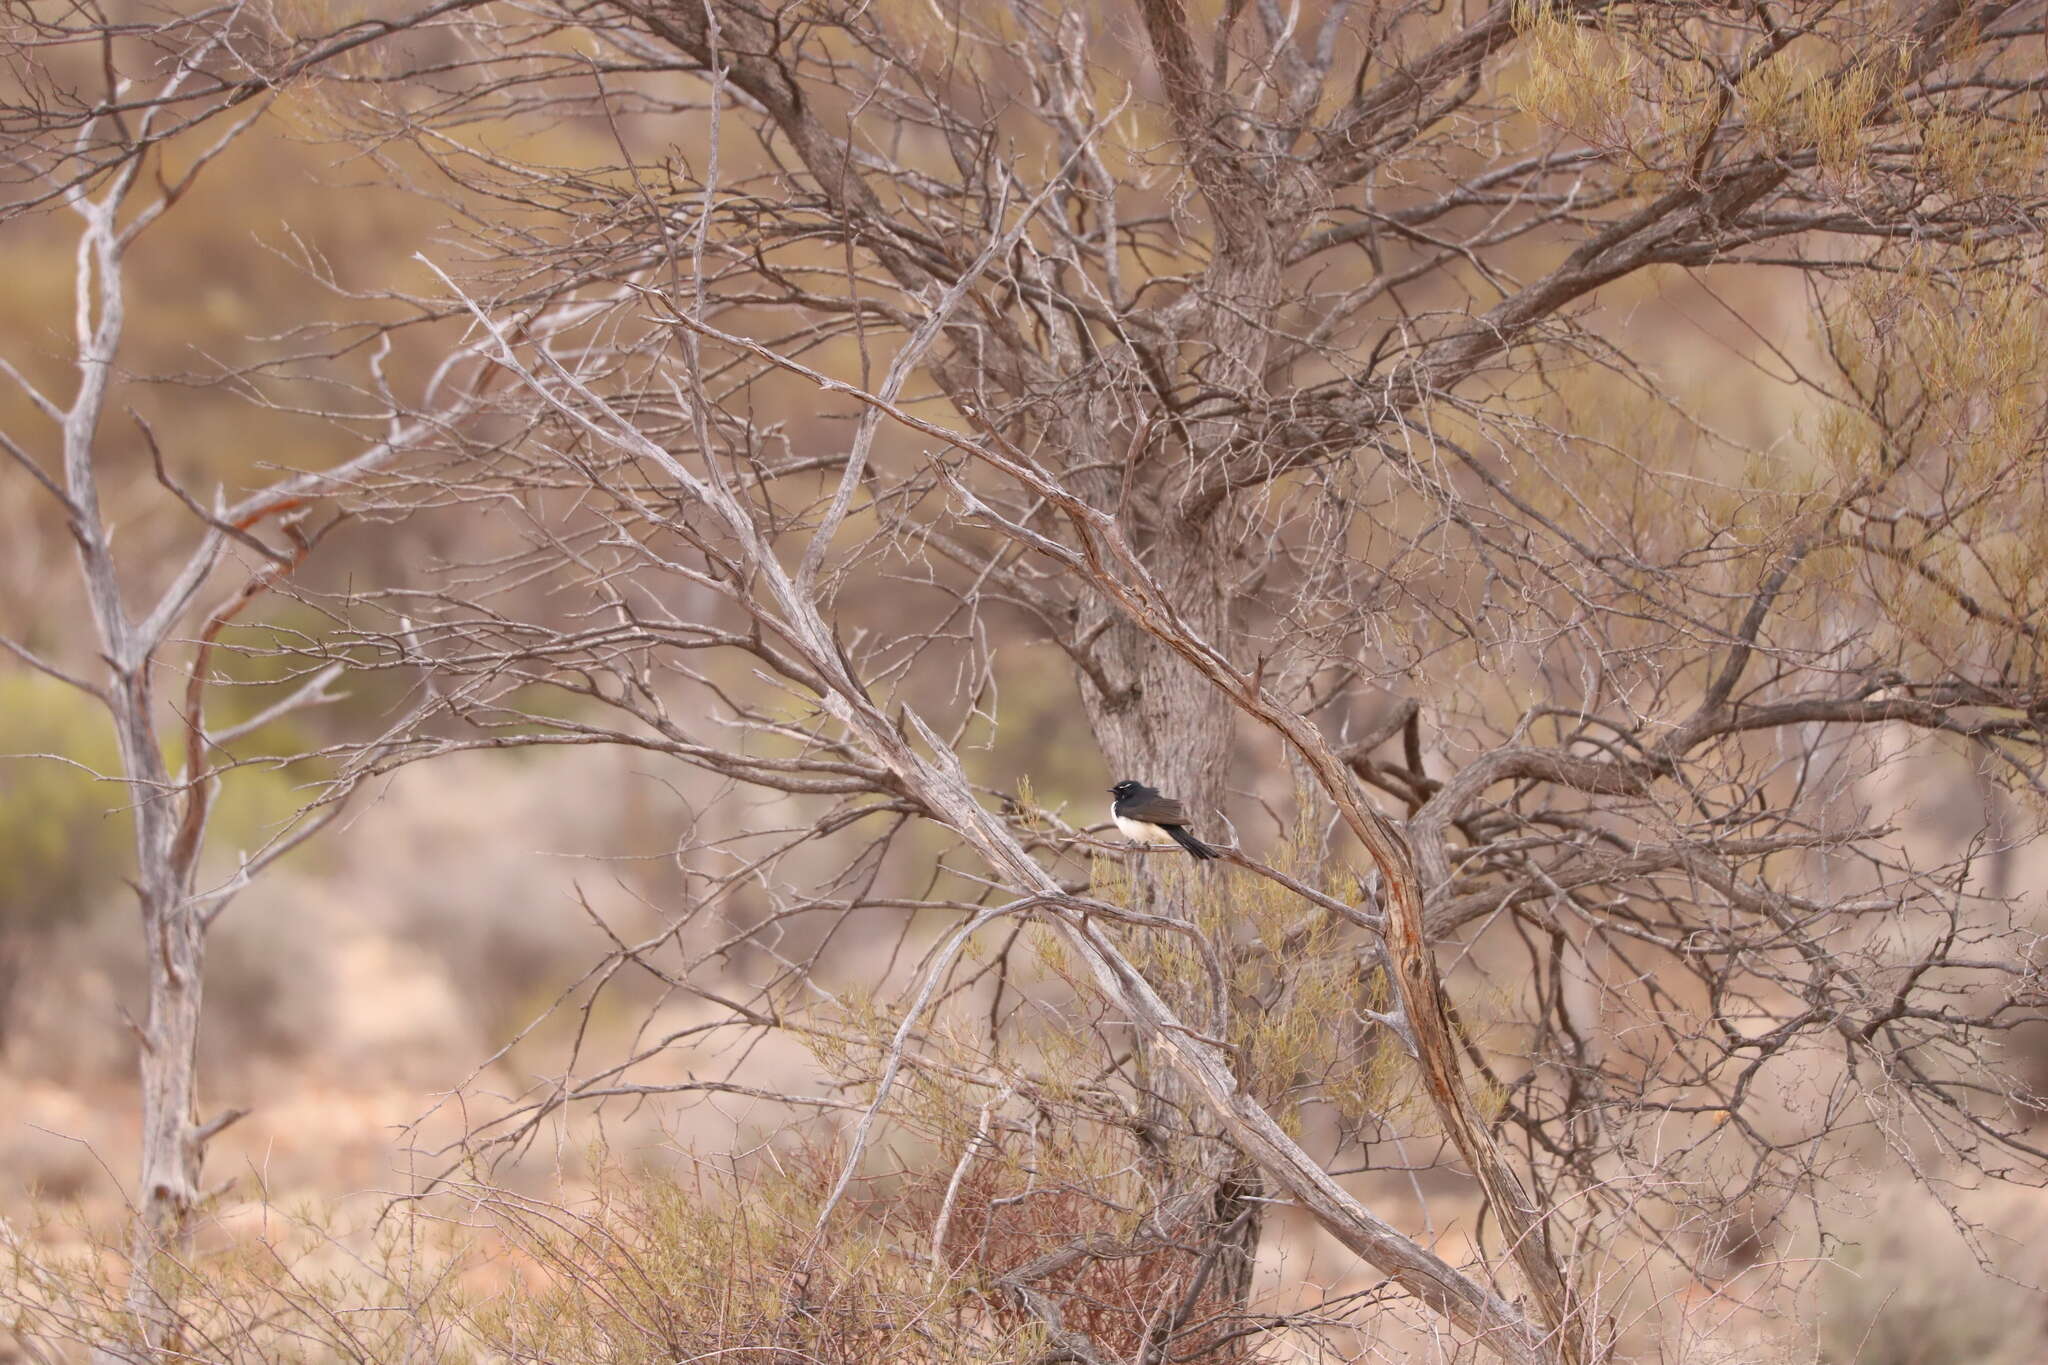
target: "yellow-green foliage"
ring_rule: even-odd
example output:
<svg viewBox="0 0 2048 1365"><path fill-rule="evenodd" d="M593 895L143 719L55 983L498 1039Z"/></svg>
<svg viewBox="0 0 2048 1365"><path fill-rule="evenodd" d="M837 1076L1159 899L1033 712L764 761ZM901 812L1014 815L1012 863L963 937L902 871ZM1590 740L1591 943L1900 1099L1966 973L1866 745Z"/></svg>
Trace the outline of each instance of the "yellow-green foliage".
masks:
<svg viewBox="0 0 2048 1365"><path fill-rule="evenodd" d="M132 823L123 809L129 802L125 786L94 776L118 777L118 756L106 712L91 698L42 674L0 671L0 926L20 930L54 925L85 915L94 898L114 884L131 862Z"/></svg>
<svg viewBox="0 0 2048 1365"><path fill-rule="evenodd" d="M1649 42L1644 30L1628 28L1607 14L1589 19L1549 0L1518 0L1515 15L1525 61L1511 97L1529 115L1586 143L1616 154L1631 170L1630 190L1637 195L1658 192L1675 176L1688 172L1690 155L1725 114L1721 86L1705 63L1675 61Z"/></svg>
<svg viewBox="0 0 2048 1365"><path fill-rule="evenodd" d="M1731 95L1716 70L1712 29L1685 25L1628 25L1610 13L1588 16L1548 0L1519 0L1514 10L1524 61L1511 93L1518 106L1536 119L1636 164L1633 192L1644 193L1694 173L1694 159L1717 128L1736 134L1749 150L1769 156L1809 153L1837 186L1854 184L1879 126L1892 141L1900 131L1888 103L1909 73L1910 47L1870 43L1868 33L1849 33L1794 42L1740 73ZM2022 120L1943 112L1921 127L1922 172L1942 192L1960 199L2010 191L2041 174L2043 130ZM1702 60L1676 60L1672 42L1695 42Z"/></svg>
<svg viewBox="0 0 2048 1365"><path fill-rule="evenodd" d="M1592 144L1612 144L1626 137L1626 117L1634 100L1632 80L1638 64L1637 55L1598 29L1583 26L1546 0L1517 0L1515 18L1527 48L1527 74L1516 98L1524 109Z"/></svg>
<svg viewBox="0 0 2048 1365"><path fill-rule="evenodd" d="M1805 141L1813 147L1823 167L1835 173L1846 173L1856 164L1862 149L1865 128L1882 90L1878 74L1867 65L1859 65L1839 77L1814 82L1798 106Z"/></svg>
<svg viewBox="0 0 2048 1365"><path fill-rule="evenodd" d="M2044 149L2048 149L2048 131L2037 124L1986 118L1980 115L1943 113L1930 120L1922 130L1922 170L1946 192L1962 200L1989 193L2018 190L2030 182L2037 182L2043 173Z"/></svg>
<svg viewBox="0 0 2048 1365"><path fill-rule="evenodd" d="M2011 624L2037 621L2048 604L2040 586L2048 572L2048 541L2039 532L2048 511L2048 382L2048 309L2041 304L2041 273L1984 267L1966 250L1911 257L1892 275L1871 278L1852 290L1827 339L1857 391L1873 397L1855 406L1843 404L1816 423L1813 440L1842 483L1860 491L1840 528L1908 666L1943 669L1995 643L2001 654L1978 665L2026 673L2043 665L2037 638Z"/></svg>
<svg viewBox="0 0 2048 1365"><path fill-rule="evenodd" d="M1200 867L1186 859L1152 859L1147 864L1158 902L1139 905L1155 914L1182 911L1209 946L1209 955L1223 972L1228 1002L1221 1035L1236 1049L1236 1068L1242 1082L1291 1132L1299 1132L1304 1115L1315 1105L1331 1105L1348 1127L1405 1106L1412 1095L1402 1093L1405 1060L1358 1011L1385 1007L1386 987L1359 931L1274 881L1233 870ZM1211 977L1202 952L1186 933L1137 929L1124 942L1134 962L1193 1026L1214 1030ZM1268 864L1330 895L1354 898L1360 893L1356 877L1324 855L1318 830L1305 817L1285 840L1263 852ZM1129 886L1102 869L1097 894L1129 896Z"/></svg>
<svg viewBox="0 0 2048 1365"><path fill-rule="evenodd" d="M132 790L123 782L110 716L95 700L40 673L0 672L0 923L38 929L76 920L89 913L133 866ZM273 768L258 766L223 773L208 822L216 858L229 860L264 843L296 812L303 798L290 777ZM184 756L175 747L170 756L174 769Z"/></svg>
<svg viewBox="0 0 2048 1365"><path fill-rule="evenodd" d="M1750 139L1772 153L1782 152L1794 144L1798 135L1795 115L1803 82L1799 74L1787 60L1766 61L1744 73L1737 83L1737 107Z"/></svg>

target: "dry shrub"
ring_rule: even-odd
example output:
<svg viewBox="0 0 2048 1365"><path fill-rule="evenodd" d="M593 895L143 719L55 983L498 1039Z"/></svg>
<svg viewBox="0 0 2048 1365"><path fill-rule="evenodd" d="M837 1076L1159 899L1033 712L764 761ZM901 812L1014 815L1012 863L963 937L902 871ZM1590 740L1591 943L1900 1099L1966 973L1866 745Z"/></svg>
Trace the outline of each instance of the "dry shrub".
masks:
<svg viewBox="0 0 2048 1365"><path fill-rule="evenodd" d="M972 1167L957 1191L948 1235L957 1250L944 1255L944 1271L986 1296L998 1321L1023 1331L1036 1319L1019 1285L1034 1290L1061 1308L1061 1321L1114 1359L1134 1359L1171 1336L1173 1360L1225 1361L1244 1358L1230 1349L1243 1317L1206 1261L1228 1252L1223 1246L1191 1247L1145 1235L1139 1220L1072 1185L1020 1190L1014 1174L986 1163ZM943 1185L925 1179L893 1204L893 1222L929 1230L943 1203Z"/></svg>
<svg viewBox="0 0 2048 1365"><path fill-rule="evenodd" d="M625 1363L708 1359L869 1365L873 1362L1024 1362L1044 1359L1061 1329L1075 1331L1108 1358L1133 1359L1185 1321L1196 1326L1169 1342L1173 1360L1230 1361L1228 1303L1215 1289L1186 1290L1189 1250L1144 1235L1139 1217L1071 1183L1042 1184L1000 1157L971 1164L956 1189L945 1162L854 1180L820 1232L819 1220L846 1155L837 1144L809 1144L745 1174L700 1161L680 1174L606 1168L592 1196L573 1207L491 1191L477 1196L515 1251L520 1289L498 1298L473 1321L489 1351L512 1360L600 1360ZM944 1225L947 1251L933 1264L934 1230Z"/></svg>
<svg viewBox="0 0 2048 1365"><path fill-rule="evenodd" d="M2041 1360L2041 1344L2048 1331L2048 1305L2040 1290L1986 1263L1987 1251L1973 1234L1967 1243L1930 1208L1900 1194L1879 1215L1880 1225L1840 1256L1822 1285L1821 1357L1830 1365L1918 1365L1922 1362L1968 1361L1975 1365L2014 1365ZM2038 1275L2044 1266L2029 1252L2033 1267L2012 1267Z"/></svg>
<svg viewBox="0 0 2048 1365"><path fill-rule="evenodd" d="M989 1167L961 1188L952 1227L962 1254L933 1275L927 1240L949 1179L946 1170L900 1173L856 1182L819 1237L817 1221L844 1152L820 1143L746 1170L700 1162L679 1172L632 1169L596 1152L594 1185L541 1200L490 1184L447 1182L429 1199L392 1205L366 1226L348 1227L337 1211L289 1211L264 1202L215 1213L179 1266L177 1323L162 1359L255 1362L605 1361L613 1365L706 1360L844 1365L958 1365L1043 1360L1049 1344L1046 1328L1003 1283L1047 1250L1082 1239L1091 1250L1035 1281L1035 1289L1067 1305L1067 1319L1106 1348L1136 1351L1173 1249L1117 1242L1118 1213L1069 1189L1018 1201ZM77 1222L51 1216L18 1232L0 1226L0 1301L22 1360L82 1361L93 1344L128 1340L124 1255Z"/></svg>
<svg viewBox="0 0 2048 1365"><path fill-rule="evenodd" d="M151 1361L211 1361L250 1365L354 1365L405 1360L430 1365L465 1365L480 1358L467 1336L466 1317L480 1301L461 1272L477 1258L472 1241L455 1226L406 1215L350 1230L335 1210L289 1210L263 1202L232 1210L214 1210L192 1247L177 1257L172 1285L179 1297L169 1332ZM123 1303L128 1278L125 1254L76 1218L45 1213L31 1227L17 1231L0 1222L0 1313L23 1360L44 1363L83 1361L97 1348L145 1356L135 1337L136 1324ZM10 1361L7 1338L0 1337L0 1360Z"/></svg>

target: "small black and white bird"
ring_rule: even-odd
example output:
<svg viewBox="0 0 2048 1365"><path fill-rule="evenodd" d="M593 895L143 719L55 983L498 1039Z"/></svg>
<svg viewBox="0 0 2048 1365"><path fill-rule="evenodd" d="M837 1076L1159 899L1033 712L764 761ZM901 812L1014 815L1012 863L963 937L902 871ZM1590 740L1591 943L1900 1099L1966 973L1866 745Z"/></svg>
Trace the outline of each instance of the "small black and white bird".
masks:
<svg viewBox="0 0 2048 1365"><path fill-rule="evenodd" d="M1194 837L1186 830L1187 812L1180 801L1163 796L1159 791L1136 781L1124 780L1109 789L1115 798L1112 808L1113 821L1126 837L1136 842L1154 844L1170 841L1177 843L1197 859L1213 859L1220 855Z"/></svg>

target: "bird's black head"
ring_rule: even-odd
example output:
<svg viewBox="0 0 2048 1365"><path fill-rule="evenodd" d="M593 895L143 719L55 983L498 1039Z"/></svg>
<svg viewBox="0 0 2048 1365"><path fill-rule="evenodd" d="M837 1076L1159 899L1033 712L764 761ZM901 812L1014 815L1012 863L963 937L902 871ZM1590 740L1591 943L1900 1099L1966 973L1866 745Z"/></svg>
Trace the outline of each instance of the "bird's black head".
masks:
<svg viewBox="0 0 2048 1365"><path fill-rule="evenodd" d="M1123 780L1108 790L1119 799L1126 799L1146 793L1149 789L1144 784L1131 780Z"/></svg>

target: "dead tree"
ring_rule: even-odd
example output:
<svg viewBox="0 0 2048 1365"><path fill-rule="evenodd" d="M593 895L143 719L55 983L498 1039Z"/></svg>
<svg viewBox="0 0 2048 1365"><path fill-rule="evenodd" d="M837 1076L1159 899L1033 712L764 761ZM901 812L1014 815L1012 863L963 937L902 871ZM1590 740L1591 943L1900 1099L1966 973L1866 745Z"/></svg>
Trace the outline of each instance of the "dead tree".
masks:
<svg viewBox="0 0 2048 1365"><path fill-rule="evenodd" d="M40 214L60 214L76 225L69 396L46 390L4 356L0 368L44 420L34 429L0 433L22 499L46 498L75 543L83 621L75 632L57 626L62 592L47 598L51 619L7 624L0 647L12 660L78 690L104 708L120 751L110 806L133 813L138 933L148 964L147 1010L134 1029L140 1078L140 1161L126 1307L133 1335L97 1343L97 1359L153 1359L178 1330L178 1264L189 1251L207 1144L248 1111L236 1106L202 1111L197 1063L209 928L253 879L333 822L348 795L338 788L257 847L214 852L209 870L209 817L222 775L241 764L290 765L310 756L266 754L251 739L279 718L335 700L336 663L293 670L238 721L213 719L225 635L300 568L339 519L330 497L389 465L437 425L460 422L487 390L474 382L475 356L458 349L447 354L439 378L400 401L388 390L358 415L385 432L332 469L284 474L257 490L197 492L181 474L179 433L160 434L130 405L147 384L123 370L132 304L150 288L130 263L138 242L191 195L212 188L207 172L263 115L278 86L370 41L405 33L432 13L296 38L267 26L271 16L241 7L132 21L92 4L49 15L26 11L9 19L4 223L18 231ZM117 549L111 497L125 520L156 503L191 523L168 550L134 538ZM120 449L135 433L147 455L141 504ZM209 381L223 393L252 376L214 373ZM73 761L65 754L10 756L23 761ZM359 348L382 358L372 329Z"/></svg>

